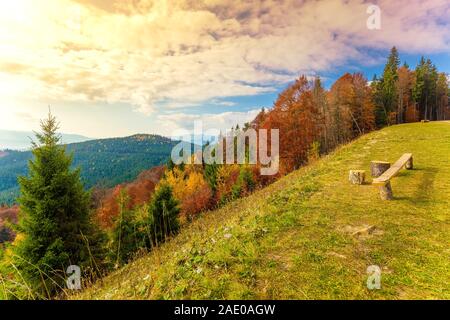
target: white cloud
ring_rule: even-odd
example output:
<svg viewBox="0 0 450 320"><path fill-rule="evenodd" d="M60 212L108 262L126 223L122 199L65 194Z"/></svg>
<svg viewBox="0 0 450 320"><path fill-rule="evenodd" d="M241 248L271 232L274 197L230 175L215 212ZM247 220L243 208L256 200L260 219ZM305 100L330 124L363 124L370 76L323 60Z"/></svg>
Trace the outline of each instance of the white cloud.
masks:
<svg viewBox="0 0 450 320"><path fill-rule="evenodd" d="M0 3L0 91L10 98L26 94L28 98L46 102L50 101L127 103L142 113L159 115L162 109L197 106L207 101L235 96L245 96L271 92L300 73L313 74L334 68L352 59L365 63L374 63L375 57L366 56L367 48L386 49L395 44L402 51L427 53L450 51L449 15L450 5L448 0L378 1L382 15L381 30L370 31L366 28L367 2L360 0L299 1L295 0L238 1L220 0L119 0L39 0L19 0Z"/></svg>
<svg viewBox="0 0 450 320"><path fill-rule="evenodd" d="M204 131L211 130L221 131L224 133L228 130L237 125L241 127L247 122L252 121L260 111L260 109L255 109L245 112L226 112L215 114L206 113L204 114L196 114L176 113L157 116L157 123L160 130L167 136L174 136L176 131L185 130L193 132L194 126L196 122L201 122Z"/></svg>

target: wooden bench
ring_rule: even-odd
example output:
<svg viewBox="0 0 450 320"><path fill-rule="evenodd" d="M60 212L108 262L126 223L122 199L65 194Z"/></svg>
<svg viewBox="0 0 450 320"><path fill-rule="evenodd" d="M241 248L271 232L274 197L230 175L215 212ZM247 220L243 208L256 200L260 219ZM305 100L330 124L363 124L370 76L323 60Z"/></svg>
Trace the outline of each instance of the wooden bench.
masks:
<svg viewBox="0 0 450 320"><path fill-rule="evenodd" d="M393 200L393 195L390 180L398 174L400 170L404 167L409 170L413 168L413 157L411 153L404 153L395 163L380 176L372 181L372 185L379 187L380 195L383 200Z"/></svg>

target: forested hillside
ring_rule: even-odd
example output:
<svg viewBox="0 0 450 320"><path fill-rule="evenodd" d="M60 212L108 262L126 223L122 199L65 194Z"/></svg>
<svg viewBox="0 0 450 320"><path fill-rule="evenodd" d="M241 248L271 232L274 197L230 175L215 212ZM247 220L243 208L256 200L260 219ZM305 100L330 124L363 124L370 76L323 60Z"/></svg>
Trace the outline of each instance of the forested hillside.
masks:
<svg viewBox="0 0 450 320"><path fill-rule="evenodd" d="M121 183L133 180L143 171L166 162L173 147L178 143L167 138L155 135L136 135L131 137L96 140L67 145L67 151L74 153L74 167L82 167L82 178L86 188L98 185L102 187L112 187ZM12 204L18 195L17 177L26 175L28 171L27 165L32 156L30 152L12 151L8 150L0 155L0 203Z"/></svg>
<svg viewBox="0 0 450 320"><path fill-rule="evenodd" d="M14 235L13 231L9 228L7 226L8 223L17 223L18 208L17 206L11 207L12 208L0 206L0 245L5 242L10 241L13 239Z"/></svg>

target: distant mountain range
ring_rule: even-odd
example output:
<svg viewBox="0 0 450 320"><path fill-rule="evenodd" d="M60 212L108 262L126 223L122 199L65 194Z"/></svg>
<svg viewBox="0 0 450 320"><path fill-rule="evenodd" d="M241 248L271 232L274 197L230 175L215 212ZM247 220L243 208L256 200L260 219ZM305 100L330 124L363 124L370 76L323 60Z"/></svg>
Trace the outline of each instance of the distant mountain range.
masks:
<svg viewBox="0 0 450 320"><path fill-rule="evenodd" d="M10 149L11 150L22 150L22 151L30 149L31 145L31 139L36 135L32 132L3 130L0 130L0 150ZM62 134L62 143L67 144L80 142L87 141L92 139L80 135L70 134Z"/></svg>
<svg viewBox="0 0 450 320"><path fill-rule="evenodd" d="M86 188L90 188L97 185L107 188L126 182L132 181L143 171L155 166L161 165L167 162L173 148L180 141L175 141L168 138L156 135L139 134L130 137L93 140L77 143L73 143L66 146L68 152L74 154L74 167L81 167L82 179ZM17 151L8 150L0 152L0 203L13 204L19 192L17 177L28 174L28 162L32 157L31 151Z"/></svg>

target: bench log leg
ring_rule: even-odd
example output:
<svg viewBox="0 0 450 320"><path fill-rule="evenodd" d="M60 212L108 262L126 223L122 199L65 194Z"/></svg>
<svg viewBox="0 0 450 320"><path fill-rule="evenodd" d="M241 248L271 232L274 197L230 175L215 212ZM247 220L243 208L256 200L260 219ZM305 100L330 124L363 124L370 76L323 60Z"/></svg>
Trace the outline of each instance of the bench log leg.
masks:
<svg viewBox="0 0 450 320"><path fill-rule="evenodd" d="M380 195L382 200L392 200L393 198L393 194L391 184L389 180L384 186L380 186L379 191L380 189Z"/></svg>
<svg viewBox="0 0 450 320"><path fill-rule="evenodd" d="M379 161L372 161L371 164L371 173L372 177L376 178L381 176L383 173L389 169L391 165L389 162Z"/></svg>
<svg viewBox="0 0 450 320"><path fill-rule="evenodd" d="M413 158L411 157L406 163L405 168L408 170L412 170L413 168Z"/></svg>
<svg viewBox="0 0 450 320"><path fill-rule="evenodd" d="M361 170L350 170L349 175L349 181L353 184L361 185L364 184L365 180L365 171Z"/></svg>

